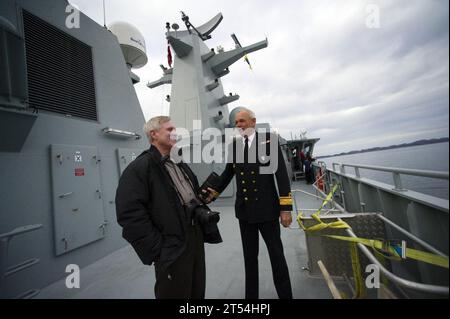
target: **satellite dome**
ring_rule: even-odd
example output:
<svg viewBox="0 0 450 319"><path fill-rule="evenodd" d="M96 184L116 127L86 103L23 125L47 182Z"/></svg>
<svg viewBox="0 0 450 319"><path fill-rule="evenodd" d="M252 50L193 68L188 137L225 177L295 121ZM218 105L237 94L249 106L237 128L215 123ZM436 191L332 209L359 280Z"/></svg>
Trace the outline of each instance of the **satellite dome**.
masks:
<svg viewBox="0 0 450 319"><path fill-rule="evenodd" d="M143 67L147 63L148 59L146 53L145 39L138 29L129 23L125 22L113 22L108 28L117 38L122 50L126 63L132 68L138 68Z"/></svg>

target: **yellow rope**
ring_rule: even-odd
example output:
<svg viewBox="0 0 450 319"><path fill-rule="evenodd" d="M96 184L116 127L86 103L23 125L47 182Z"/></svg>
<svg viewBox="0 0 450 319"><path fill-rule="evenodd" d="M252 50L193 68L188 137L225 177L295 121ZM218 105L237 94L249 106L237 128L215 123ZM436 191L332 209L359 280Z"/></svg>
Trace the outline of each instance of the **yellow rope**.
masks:
<svg viewBox="0 0 450 319"><path fill-rule="evenodd" d="M399 261L403 259L399 257L398 248L400 248L390 245L384 241L363 238L332 235L325 235L327 237L356 243L360 243L366 246L371 247L378 253L384 252L383 257L391 257L391 259ZM405 254L407 259L412 259L448 269L449 267L449 258L438 255L414 249L410 248L406 248Z"/></svg>

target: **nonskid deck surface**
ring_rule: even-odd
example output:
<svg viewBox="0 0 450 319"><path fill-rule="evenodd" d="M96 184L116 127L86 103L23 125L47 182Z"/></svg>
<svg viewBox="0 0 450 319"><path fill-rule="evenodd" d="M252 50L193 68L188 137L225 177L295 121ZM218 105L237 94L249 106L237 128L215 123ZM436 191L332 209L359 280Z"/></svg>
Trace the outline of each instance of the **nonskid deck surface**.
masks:
<svg viewBox="0 0 450 319"><path fill-rule="evenodd" d="M130 298L142 299L155 298L153 289L155 281L154 266L149 267L142 264L133 250L131 246L127 246L80 270L80 288L68 289L63 279L43 289L36 298ZM244 298L245 284L243 255L238 221L235 217L233 207L221 207L217 206L213 209L221 212L220 229L223 239L223 243L215 245L205 244L207 277L206 282L206 298L240 299ZM321 278L313 278L301 267L307 267L308 260L304 232L296 228L288 229L281 227L281 235L290 274L294 298L332 298L325 281ZM260 235L259 264L260 298L278 298L273 282L271 267L267 249ZM301 193L295 193L297 205L301 208L318 208L322 201ZM300 189L315 194L313 188L302 181L292 183L292 189ZM345 283L337 281L338 288L345 288ZM294 213L292 227L298 227Z"/></svg>

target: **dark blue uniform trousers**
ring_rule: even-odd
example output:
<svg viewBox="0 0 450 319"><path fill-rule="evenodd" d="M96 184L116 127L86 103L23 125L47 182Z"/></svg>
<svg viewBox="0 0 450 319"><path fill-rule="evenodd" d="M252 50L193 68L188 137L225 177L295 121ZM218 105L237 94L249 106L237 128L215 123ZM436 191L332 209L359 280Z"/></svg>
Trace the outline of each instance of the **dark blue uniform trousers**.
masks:
<svg viewBox="0 0 450 319"><path fill-rule="evenodd" d="M243 249L245 268L245 299L257 299L259 295L258 265L259 243L259 232L260 232L267 247L272 268L273 278L276 290L280 299L292 299L292 292L289 274L287 265L283 250L280 234L280 225L278 220L271 221L260 223L249 223L243 220L239 220L240 229Z"/></svg>

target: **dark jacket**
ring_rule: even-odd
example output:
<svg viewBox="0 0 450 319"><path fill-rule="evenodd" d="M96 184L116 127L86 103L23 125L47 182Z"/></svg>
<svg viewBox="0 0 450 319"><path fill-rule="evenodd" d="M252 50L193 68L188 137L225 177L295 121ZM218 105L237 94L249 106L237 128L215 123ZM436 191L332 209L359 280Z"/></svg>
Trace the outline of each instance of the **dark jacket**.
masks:
<svg viewBox="0 0 450 319"><path fill-rule="evenodd" d="M185 248L186 239L185 235L190 221L186 215L185 210L179 198L174 185L162 162L160 152L152 146L149 150L145 151L129 164L121 176L116 193L116 211L118 223L123 227L122 235L133 247L143 263L150 266L156 260L168 265L178 258ZM177 164L188 176L197 192L199 187L197 178L185 163ZM220 239L220 235L217 229L217 234L213 234L213 239L205 238L205 242L217 242L217 235Z"/></svg>
<svg viewBox="0 0 450 319"><path fill-rule="evenodd" d="M279 144L276 149L278 157L278 165L274 174L260 174L260 168L269 166L271 163L265 163L270 156L270 143L278 142L278 137L274 135L256 133L249 149L249 158L256 158L255 163L238 161L243 146L242 141L237 142L235 138L232 144L234 157L230 158L223 173L220 177L221 183L218 188L219 193L225 189L235 175L237 188L235 207L236 218L253 223L257 223L275 220L279 218L280 211L292 211L292 204L290 183L281 149ZM258 148L263 147L264 143L266 148L265 152L258 152ZM274 176L278 187L278 193L275 183Z"/></svg>

